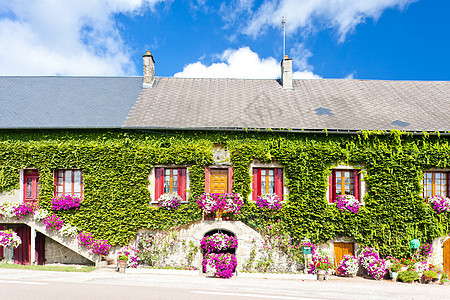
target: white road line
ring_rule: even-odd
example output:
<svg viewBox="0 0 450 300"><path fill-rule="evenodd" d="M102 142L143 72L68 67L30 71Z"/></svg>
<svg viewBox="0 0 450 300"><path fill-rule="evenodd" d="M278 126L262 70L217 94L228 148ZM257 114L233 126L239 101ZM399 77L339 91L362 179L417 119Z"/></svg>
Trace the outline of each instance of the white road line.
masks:
<svg viewBox="0 0 450 300"><path fill-rule="evenodd" d="M17 284L21 284L38 285L46 285L49 283L41 282L25 281L21 281L5 280L0 280L0 283L6 283Z"/></svg>
<svg viewBox="0 0 450 300"><path fill-rule="evenodd" d="M321 300L317 298L310 298L296 297L284 296L274 295L254 294L233 293L222 292L218 292L198 291L191 291L191 293L201 294L218 295L228 296L247 297L267 298L272 299L281 299L302 300Z"/></svg>

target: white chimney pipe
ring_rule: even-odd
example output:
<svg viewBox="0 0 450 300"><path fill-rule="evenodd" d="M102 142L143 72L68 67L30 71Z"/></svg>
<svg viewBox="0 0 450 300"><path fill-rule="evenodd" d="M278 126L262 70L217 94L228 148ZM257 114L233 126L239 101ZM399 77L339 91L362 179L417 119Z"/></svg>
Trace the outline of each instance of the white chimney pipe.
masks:
<svg viewBox="0 0 450 300"><path fill-rule="evenodd" d="M150 51L147 51L143 56L143 88L152 88L155 78L155 62L153 57Z"/></svg>
<svg viewBox="0 0 450 300"><path fill-rule="evenodd" d="M284 58L281 63L281 80L283 89L293 89L292 74L292 58L288 58L287 54L286 56L285 54Z"/></svg>

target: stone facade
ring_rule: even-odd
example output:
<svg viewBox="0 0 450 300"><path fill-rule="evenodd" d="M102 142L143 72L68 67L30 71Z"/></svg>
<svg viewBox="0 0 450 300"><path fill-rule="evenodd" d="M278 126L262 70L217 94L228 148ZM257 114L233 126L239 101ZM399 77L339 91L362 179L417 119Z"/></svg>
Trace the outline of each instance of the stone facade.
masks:
<svg viewBox="0 0 450 300"><path fill-rule="evenodd" d="M47 237L45 239L45 263L48 264L56 263L67 264L75 264L88 265L92 265L93 263L77 253L57 242Z"/></svg>

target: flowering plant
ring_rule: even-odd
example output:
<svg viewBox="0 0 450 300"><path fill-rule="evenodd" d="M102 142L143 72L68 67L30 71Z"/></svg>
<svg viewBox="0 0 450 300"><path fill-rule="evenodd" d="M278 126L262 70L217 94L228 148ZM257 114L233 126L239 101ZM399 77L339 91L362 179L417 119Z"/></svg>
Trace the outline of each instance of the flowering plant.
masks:
<svg viewBox="0 0 450 300"><path fill-rule="evenodd" d="M237 238L234 236L230 236L226 234L222 233L216 233L211 236L206 236L200 241L201 247L205 252L206 253L211 253L223 250L232 249L233 249L237 248L238 242Z"/></svg>
<svg viewBox="0 0 450 300"><path fill-rule="evenodd" d="M420 256L424 258L425 259L427 259L431 257L433 253L433 249L432 244L428 243L425 243L420 246L418 251Z"/></svg>
<svg viewBox="0 0 450 300"><path fill-rule="evenodd" d="M49 212L46 210L41 208L37 210L36 210L34 214L35 220L39 221L42 220L49 215Z"/></svg>
<svg viewBox="0 0 450 300"><path fill-rule="evenodd" d="M81 231L77 237L79 246L84 246L88 249L91 249L92 253L97 254L107 255L108 254L111 247L111 245L107 243L107 240L95 240L92 234L93 233L82 232Z"/></svg>
<svg viewBox="0 0 450 300"><path fill-rule="evenodd" d="M52 216L48 216L43 219L43 223L46 225L46 229L48 230L53 228L57 230L59 230L64 226L64 222L61 218L54 214Z"/></svg>
<svg viewBox="0 0 450 300"><path fill-rule="evenodd" d="M385 259L381 259L377 251L373 248L365 247L361 252L359 256L360 264L364 267L368 274L372 276L374 279L378 280L382 279L387 272L388 264Z"/></svg>
<svg viewBox="0 0 450 300"><path fill-rule="evenodd" d="M181 203L183 199L177 194L175 193L171 193L173 194L162 194L158 199L158 206L166 208L169 210L172 209L176 209Z"/></svg>
<svg viewBox="0 0 450 300"><path fill-rule="evenodd" d="M74 196L67 194L69 195L61 195L56 198L52 198L52 210L56 211L61 210L69 210L73 208L77 211L80 205L81 201L82 200L78 197Z"/></svg>
<svg viewBox="0 0 450 300"><path fill-rule="evenodd" d="M231 278L236 267L237 263L236 257L234 254L224 253L209 253L205 255L202 263L203 269L206 273L222 278Z"/></svg>
<svg viewBox="0 0 450 300"><path fill-rule="evenodd" d="M203 210L205 214L210 214L220 210L225 211L229 213L238 213L241 208L243 204L243 200L241 195L237 193L205 193L200 195L197 199L197 203L202 210Z"/></svg>
<svg viewBox="0 0 450 300"><path fill-rule="evenodd" d="M439 196L433 196L435 197L430 197L428 200L428 202L437 213L439 214L443 212L447 212L450 211L450 198Z"/></svg>
<svg viewBox="0 0 450 300"><path fill-rule="evenodd" d="M63 236L65 236L76 237L78 234L78 229L77 227L70 224L67 224L63 226L60 231Z"/></svg>
<svg viewBox="0 0 450 300"><path fill-rule="evenodd" d="M344 255L343 259L339 262L339 266L338 267L337 272L342 275L353 276L355 276L358 270L359 265L358 263L358 259L352 255Z"/></svg>
<svg viewBox="0 0 450 300"><path fill-rule="evenodd" d="M265 194L259 195L256 201L256 205L261 209L265 208L274 210L283 208L282 207L281 201L276 193L269 193Z"/></svg>
<svg viewBox="0 0 450 300"><path fill-rule="evenodd" d="M423 261L419 261L421 262L417 262L412 266L413 270L414 268L418 274L422 274L425 271L429 271L430 269L430 267L428 263Z"/></svg>
<svg viewBox="0 0 450 300"><path fill-rule="evenodd" d="M128 266L131 267L136 268L138 265L138 254L139 250L133 247L129 246L125 246L120 249L117 254L117 259L118 261L121 256L125 256L127 261Z"/></svg>
<svg viewBox="0 0 450 300"><path fill-rule="evenodd" d="M352 195L340 195L335 198L336 206L342 211L347 211L355 214L359 212L360 205L358 200Z"/></svg>
<svg viewBox="0 0 450 300"><path fill-rule="evenodd" d="M333 268L333 265L328 261L328 257L323 257L325 258L320 258L319 260L314 263L316 269L328 271L329 269Z"/></svg>
<svg viewBox="0 0 450 300"><path fill-rule="evenodd" d="M21 243L21 239L14 231L10 230L4 230L0 231L0 246L7 247L17 248L22 242Z"/></svg>

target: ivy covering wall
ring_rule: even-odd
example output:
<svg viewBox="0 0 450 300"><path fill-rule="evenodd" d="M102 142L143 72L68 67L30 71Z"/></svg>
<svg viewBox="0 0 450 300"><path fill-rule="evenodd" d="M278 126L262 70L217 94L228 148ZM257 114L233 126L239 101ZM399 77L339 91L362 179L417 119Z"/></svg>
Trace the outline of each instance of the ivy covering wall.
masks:
<svg viewBox="0 0 450 300"><path fill-rule="evenodd" d="M54 192L53 171L57 169L82 169L84 182L84 197L80 209L75 212L57 212L64 220L113 244L127 244L140 228L161 229L178 224L188 224L202 218L195 199L204 189L204 167L213 164L212 151L216 143L226 146L230 152L234 173L233 189L247 199L251 191L251 178L248 167L252 161L271 162L275 161L283 165L287 187L290 191L282 211L276 216L258 210L254 204L247 201L237 218L254 228L280 219L286 234L297 240L308 238L318 243L340 236L352 237L360 244L377 247L383 255L405 256L408 252L409 241L415 237L425 242L449 233L449 218L446 214L437 215L421 196L423 170L435 168L450 168L450 146L448 137L430 136L412 136L394 130L390 135L376 132L364 132L358 135L342 135L277 133L171 132L83 131L0 131L0 191L5 192L20 188L20 169L33 167L40 171L40 205L49 209ZM148 175L154 165L189 165L190 189L189 203L182 205L178 210L172 211L149 205L150 199ZM326 194L330 169L338 164L353 165L363 165L367 192L364 197L364 205L358 214L342 212L326 201Z"/></svg>

